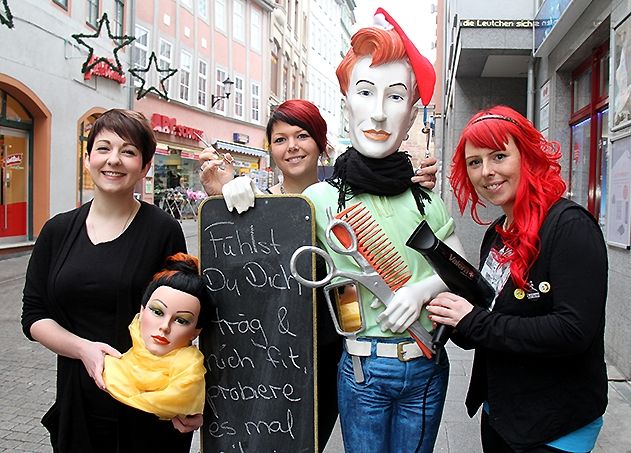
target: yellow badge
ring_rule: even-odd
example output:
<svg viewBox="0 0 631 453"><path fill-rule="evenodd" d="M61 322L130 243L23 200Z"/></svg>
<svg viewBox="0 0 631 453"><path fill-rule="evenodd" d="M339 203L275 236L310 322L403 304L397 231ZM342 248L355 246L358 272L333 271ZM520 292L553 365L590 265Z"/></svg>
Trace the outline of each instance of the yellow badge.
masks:
<svg viewBox="0 0 631 453"><path fill-rule="evenodd" d="M515 298L519 300L523 299L525 297L525 293L522 289L518 288L516 290L515 288L514 294Z"/></svg>
<svg viewBox="0 0 631 453"><path fill-rule="evenodd" d="M549 292L551 287L549 282L543 281L538 285L539 291L541 291L543 293L547 293Z"/></svg>

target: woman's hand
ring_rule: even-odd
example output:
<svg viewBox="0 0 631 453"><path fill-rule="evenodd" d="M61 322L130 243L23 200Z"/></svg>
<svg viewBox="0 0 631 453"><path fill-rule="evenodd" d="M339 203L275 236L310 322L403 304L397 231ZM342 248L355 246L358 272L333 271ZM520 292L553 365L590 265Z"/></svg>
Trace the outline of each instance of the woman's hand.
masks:
<svg viewBox="0 0 631 453"><path fill-rule="evenodd" d="M203 414L194 414L196 415L183 416L179 416L175 417L171 420L173 425L175 429L182 433L187 433L195 430L202 426L203 422Z"/></svg>
<svg viewBox="0 0 631 453"><path fill-rule="evenodd" d="M473 310L473 305L463 298L454 294L445 292L439 294L427 305L427 309L430 313L429 319L434 322L455 327L460 321L463 318Z"/></svg>
<svg viewBox="0 0 631 453"><path fill-rule="evenodd" d="M89 375L95 382L98 388L102 390L107 390L103 379L104 359L105 355L110 355L117 358L121 358L121 353L114 348L104 343L98 342L93 342L88 340L84 340L80 348L79 357L87 371Z"/></svg>
<svg viewBox="0 0 631 453"><path fill-rule="evenodd" d="M222 159L213 148L206 148L200 155L200 171L199 175L201 184L208 195L222 195L222 188L225 184L233 179L234 175L233 159L231 155L227 152Z"/></svg>
<svg viewBox="0 0 631 453"><path fill-rule="evenodd" d="M411 179L413 183L418 183L424 188L431 190L435 187L436 183L436 175L438 171L437 159L433 156L429 156L421 161L418 169L416 169L415 174Z"/></svg>

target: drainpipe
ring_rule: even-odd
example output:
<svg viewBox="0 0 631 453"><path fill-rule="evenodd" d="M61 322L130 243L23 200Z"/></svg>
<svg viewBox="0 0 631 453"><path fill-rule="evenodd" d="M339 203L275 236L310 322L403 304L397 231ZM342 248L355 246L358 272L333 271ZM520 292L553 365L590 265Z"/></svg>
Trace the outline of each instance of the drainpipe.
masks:
<svg viewBox="0 0 631 453"><path fill-rule="evenodd" d="M136 19L135 15L136 5L135 0L129 0L129 10L128 10L130 18L128 22L130 28L128 34L135 36L135 27ZM128 109L132 111L134 107L135 93L135 87L132 76L128 74ZM128 65L131 69L133 62L133 42L129 47L128 57L129 57Z"/></svg>
<svg viewBox="0 0 631 453"><path fill-rule="evenodd" d="M527 80L527 100L526 111L528 120L534 123L535 94L536 93L535 86L534 63L535 62L533 57L530 57L528 65Z"/></svg>

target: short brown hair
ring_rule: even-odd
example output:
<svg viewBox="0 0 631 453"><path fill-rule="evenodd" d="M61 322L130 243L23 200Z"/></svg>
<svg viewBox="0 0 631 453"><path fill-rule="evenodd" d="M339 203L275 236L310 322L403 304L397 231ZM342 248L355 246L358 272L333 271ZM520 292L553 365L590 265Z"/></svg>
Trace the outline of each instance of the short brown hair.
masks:
<svg viewBox="0 0 631 453"><path fill-rule="evenodd" d="M154 133L147 119L143 114L131 110L119 109L110 109L102 114L94 123L88 135L87 144L87 151L90 156L96 136L104 130L112 131L125 140L133 144L142 153L142 162L143 168L150 162L155 153L156 145L156 141Z"/></svg>

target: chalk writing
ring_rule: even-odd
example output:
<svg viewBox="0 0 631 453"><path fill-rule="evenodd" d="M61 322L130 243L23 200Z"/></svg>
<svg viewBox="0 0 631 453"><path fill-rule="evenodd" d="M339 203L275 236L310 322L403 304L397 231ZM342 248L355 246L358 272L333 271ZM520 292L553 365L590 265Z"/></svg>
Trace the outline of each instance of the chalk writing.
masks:
<svg viewBox="0 0 631 453"><path fill-rule="evenodd" d="M289 258L299 246L313 243L312 211L303 198L267 198L270 203L262 214L256 207L240 215L226 211L223 200L205 200L200 211L200 256L202 272L216 302L211 321L202 332L200 347L205 354L206 378L206 406L202 433L204 453L302 452L314 453L316 445L313 335L315 306L312 289L304 289L289 272ZM305 261L303 275L307 274L313 264ZM282 209L271 209L274 203L282 203Z"/></svg>

